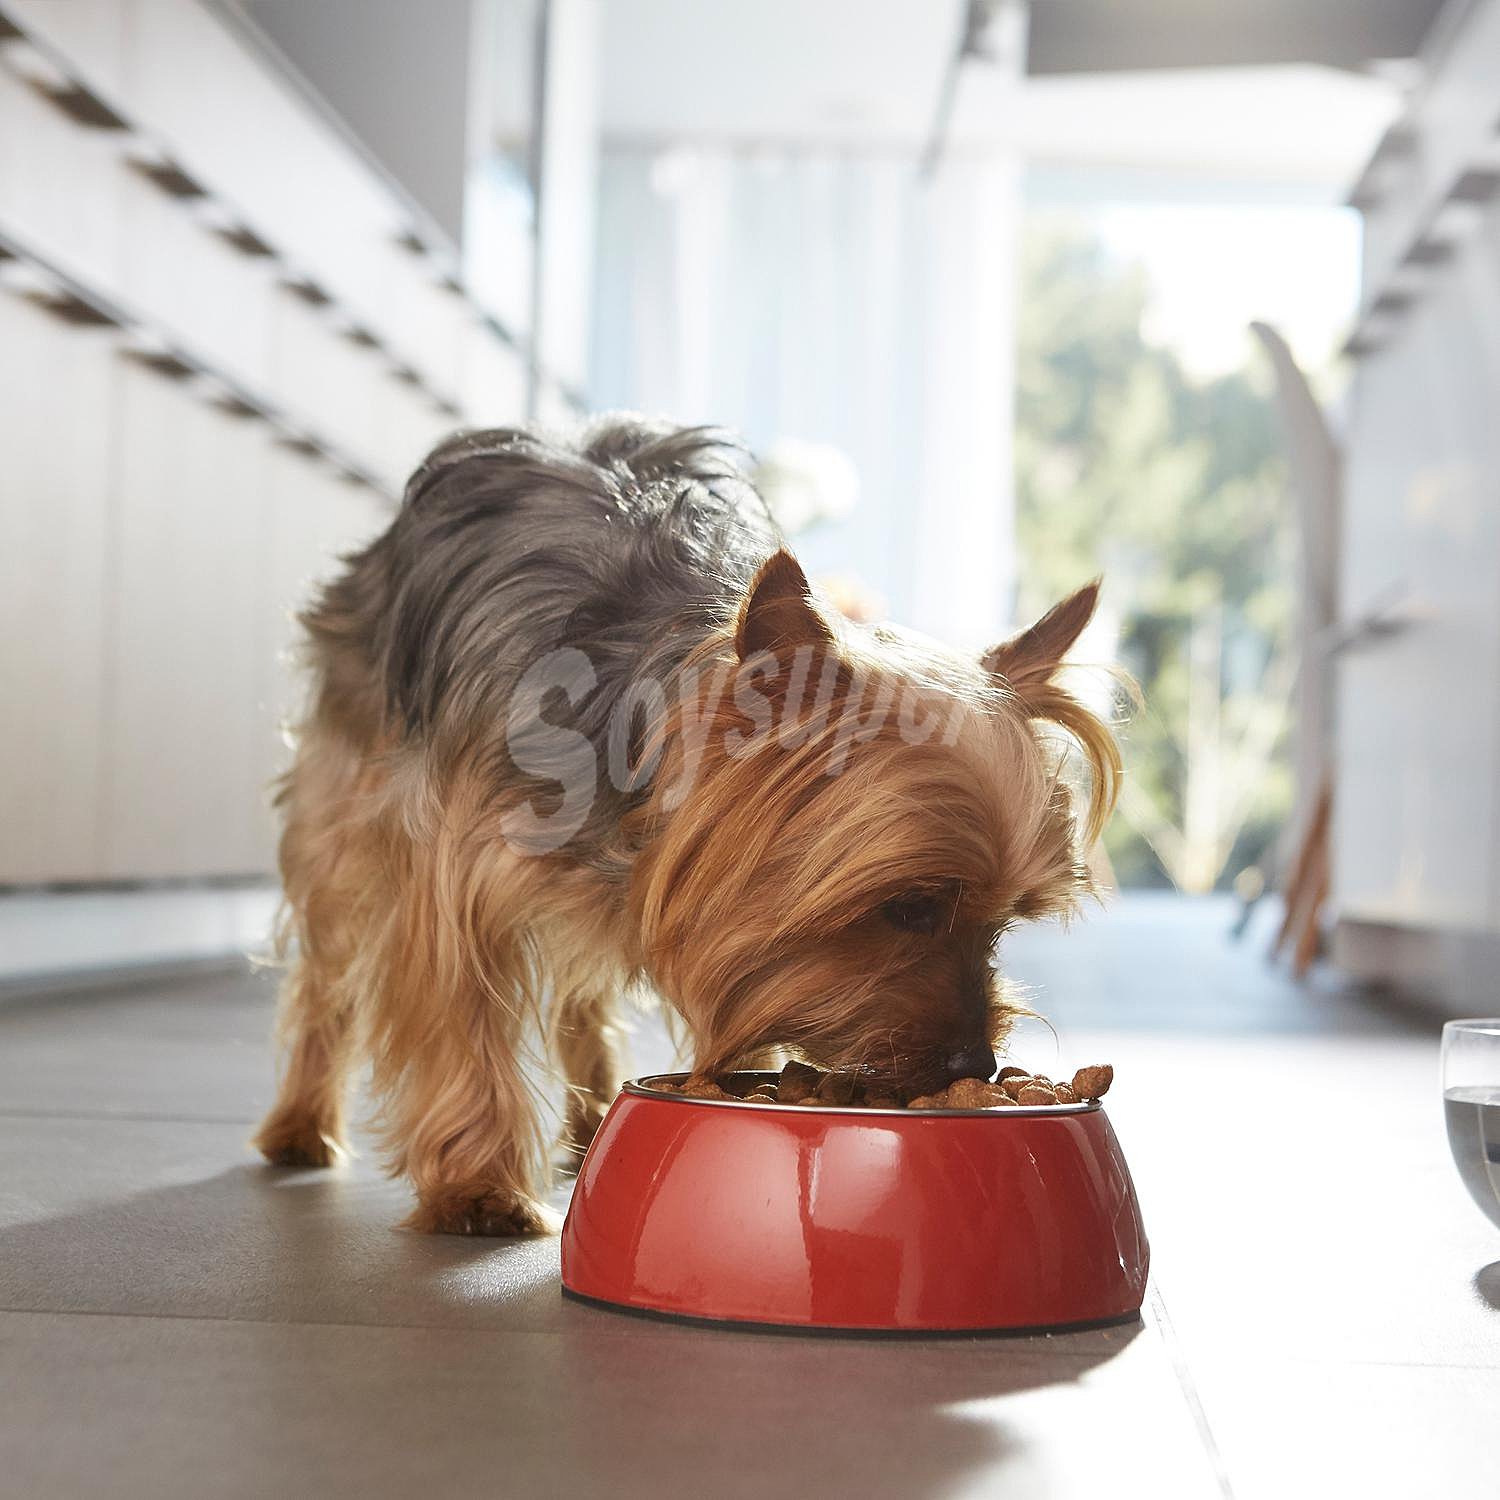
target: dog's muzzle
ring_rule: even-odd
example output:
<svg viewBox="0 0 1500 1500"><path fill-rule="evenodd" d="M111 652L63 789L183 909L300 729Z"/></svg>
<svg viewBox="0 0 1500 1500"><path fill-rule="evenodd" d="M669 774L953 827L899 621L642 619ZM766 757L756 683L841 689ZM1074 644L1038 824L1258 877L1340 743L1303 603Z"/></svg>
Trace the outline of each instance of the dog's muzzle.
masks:
<svg viewBox="0 0 1500 1500"><path fill-rule="evenodd" d="M950 1053L945 1059L943 1066L948 1079L953 1080L964 1078L990 1078L994 1073L997 1065L995 1055L989 1045L979 1044Z"/></svg>

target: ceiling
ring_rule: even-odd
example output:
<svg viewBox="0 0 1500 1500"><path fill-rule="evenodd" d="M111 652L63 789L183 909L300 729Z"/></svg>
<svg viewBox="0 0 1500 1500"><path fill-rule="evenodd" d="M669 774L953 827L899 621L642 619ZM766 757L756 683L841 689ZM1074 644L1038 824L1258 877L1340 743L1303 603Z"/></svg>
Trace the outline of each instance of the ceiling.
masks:
<svg viewBox="0 0 1500 1500"><path fill-rule="evenodd" d="M943 74L961 34L965 0L609 0L603 7L603 124L610 138L652 141L689 137L750 142L818 139L869 144L920 141L930 127ZM1414 55L1442 0L1032 0L1028 68L1035 79L1173 69L1312 63L1348 68ZM1015 98L1006 69L974 61L963 70L952 139L991 139L1008 129L1006 104Z"/></svg>
<svg viewBox="0 0 1500 1500"><path fill-rule="evenodd" d="M1304 62L1356 69L1374 60L1413 57L1445 0L1032 0L1028 70L1038 74Z"/></svg>
<svg viewBox="0 0 1500 1500"><path fill-rule="evenodd" d="M942 72L958 41L964 0L659 0L610 0L603 6L602 99L604 129L613 138L726 138L744 141L819 138L837 140L919 140L929 127Z"/></svg>
<svg viewBox="0 0 1500 1500"><path fill-rule="evenodd" d="M1032 162L1224 175L1309 184L1315 194L1337 198L1362 166L1399 102L1388 81L1317 66L1223 67L1207 72L1198 64L1275 63L1302 51L1323 61L1351 59L1357 33L1372 55L1415 48L1436 0L1035 0L1031 12L1033 75L1022 84L1011 70L975 61L965 66L948 141L955 150L978 144L1012 144ZM603 5L602 112L605 137L614 146L687 143L790 144L921 151L966 11L962 0L609 0Z"/></svg>

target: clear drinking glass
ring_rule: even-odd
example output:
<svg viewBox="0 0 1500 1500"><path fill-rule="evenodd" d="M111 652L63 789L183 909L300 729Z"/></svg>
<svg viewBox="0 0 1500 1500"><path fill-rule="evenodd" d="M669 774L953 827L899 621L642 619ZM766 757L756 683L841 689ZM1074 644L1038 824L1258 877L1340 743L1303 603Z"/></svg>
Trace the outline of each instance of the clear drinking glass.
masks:
<svg viewBox="0 0 1500 1500"><path fill-rule="evenodd" d="M1442 1081L1445 1113L1450 1148L1462 1179L1474 1201L1495 1225L1500 1228L1500 1018L1455 1020L1444 1024L1442 1046Z"/></svg>

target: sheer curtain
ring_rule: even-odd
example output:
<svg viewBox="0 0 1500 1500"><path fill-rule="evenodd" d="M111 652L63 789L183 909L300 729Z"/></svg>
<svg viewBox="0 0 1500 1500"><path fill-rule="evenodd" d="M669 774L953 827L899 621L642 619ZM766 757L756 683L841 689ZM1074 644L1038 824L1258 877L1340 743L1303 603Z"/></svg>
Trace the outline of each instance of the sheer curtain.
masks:
<svg viewBox="0 0 1500 1500"><path fill-rule="evenodd" d="M853 574L885 599L893 618L957 644L979 645L993 638L1010 618L1012 586L1011 432L1014 252L1019 180L1012 160L989 155L949 160L931 185L918 183L911 155L676 147L666 150L606 149L603 160L591 391L599 403L732 426L763 452L781 438L831 443L852 459L861 479L860 501L852 516L799 537L797 548L812 571Z"/></svg>

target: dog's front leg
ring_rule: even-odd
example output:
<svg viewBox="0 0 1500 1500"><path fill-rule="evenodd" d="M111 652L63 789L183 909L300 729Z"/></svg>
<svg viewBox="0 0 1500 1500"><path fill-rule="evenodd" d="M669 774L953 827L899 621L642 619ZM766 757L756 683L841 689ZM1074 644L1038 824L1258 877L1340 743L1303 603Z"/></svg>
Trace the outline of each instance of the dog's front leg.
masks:
<svg viewBox="0 0 1500 1500"><path fill-rule="evenodd" d="M542 1130L536 1103L522 1070L521 1053L528 1005L520 991L519 973L510 975L517 993L507 1001L506 971L496 964L483 986L463 967L422 963L420 946L406 955L409 968L380 998L374 1032L375 1086L384 1097L381 1120L392 1172L407 1175L416 1190L419 1205L404 1223L422 1232L502 1236L555 1232L559 1218L542 1200L549 1184ZM438 977L444 975L464 981L444 987Z"/></svg>
<svg viewBox="0 0 1500 1500"><path fill-rule="evenodd" d="M616 1014L619 983L603 975L594 982L564 994L557 1000L553 1030L553 1047L568 1087L564 1129L559 1145L568 1169L577 1169L624 1079L624 1039Z"/></svg>
<svg viewBox="0 0 1500 1500"><path fill-rule="evenodd" d="M284 983L280 1004L279 1028L285 1040L286 1056L276 1103L260 1127L253 1143L274 1166L320 1167L332 1164L344 1151L344 1086L352 1052L349 1013L330 994L331 987L305 958L298 961Z"/></svg>
<svg viewBox="0 0 1500 1500"><path fill-rule="evenodd" d="M541 1200L545 1185L539 1122L533 1100L520 1071L509 1020L491 998L474 996L468 1004L449 1002L448 1016L468 1010L467 1025L445 1027L429 1037L405 1069L385 1111L387 1138L394 1149L392 1166L409 1177L418 1195L418 1206L404 1223L421 1232L506 1236L554 1232L559 1226L558 1216Z"/></svg>

